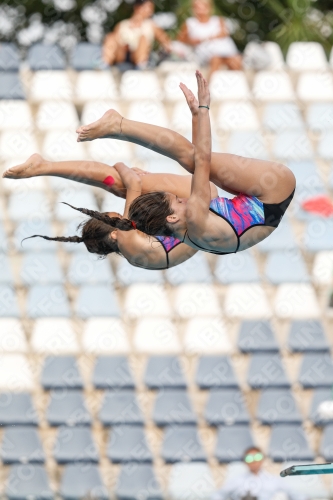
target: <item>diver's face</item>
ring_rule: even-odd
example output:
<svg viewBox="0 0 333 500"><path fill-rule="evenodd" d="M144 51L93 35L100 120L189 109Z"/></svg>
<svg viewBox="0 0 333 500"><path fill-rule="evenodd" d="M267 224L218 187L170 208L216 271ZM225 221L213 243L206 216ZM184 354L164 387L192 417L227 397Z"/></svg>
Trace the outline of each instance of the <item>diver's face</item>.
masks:
<svg viewBox="0 0 333 500"><path fill-rule="evenodd" d="M194 16L198 17L205 16L210 16L211 12L211 6L209 1L205 0L195 0L192 5L192 9Z"/></svg>
<svg viewBox="0 0 333 500"><path fill-rule="evenodd" d="M146 1L148 2L144 2L142 5L135 7L135 13L141 16L141 18L146 19L150 18L154 13L154 3L150 1Z"/></svg>
<svg viewBox="0 0 333 500"><path fill-rule="evenodd" d="M182 225L185 224L186 220L186 207L188 199L186 198L180 198L172 193L168 193L168 195L170 207L173 212L173 214L167 217L167 222L173 224L181 223Z"/></svg>

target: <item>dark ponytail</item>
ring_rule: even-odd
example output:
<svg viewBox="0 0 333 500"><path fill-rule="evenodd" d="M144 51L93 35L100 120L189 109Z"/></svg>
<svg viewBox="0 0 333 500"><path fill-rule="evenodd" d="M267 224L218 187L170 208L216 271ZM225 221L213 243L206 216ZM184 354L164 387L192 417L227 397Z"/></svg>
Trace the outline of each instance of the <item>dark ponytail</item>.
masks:
<svg viewBox="0 0 333 500"><path fill-rule="evenodd" d="M62 202L73 209L78 211L95 219L115 229L118 229L124 231L129 231L134 229L131 220L118 217L109 217L106 213L102 213L97 211L81 208L75 207L65 202Z"/></svg>

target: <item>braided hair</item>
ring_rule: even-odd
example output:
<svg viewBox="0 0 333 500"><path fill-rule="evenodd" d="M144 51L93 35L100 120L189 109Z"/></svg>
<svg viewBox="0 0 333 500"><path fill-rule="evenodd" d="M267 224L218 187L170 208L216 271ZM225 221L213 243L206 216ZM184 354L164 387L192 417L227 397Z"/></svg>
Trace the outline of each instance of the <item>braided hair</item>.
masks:
<svg viewBox="0 0 333 500"><path fill-rule="evenodd" d="M172 228L166 222L166 217L173 213L165 192L154 192L145 194L140 196L134 200L130 207L129 214L130 219L115 217L110 217L107 213L103 213L88 209L75 207L63 201L63 203L76 210L90 217L87 221L82 222L78 227L81 232L81 236L59 237L50 237L42 235L34 235L24 239L40 237L49 241L54 241L74 243L84 243L87 249L91 253L95 253L103 257L111 253L115 253L120 254L117 242L110 237L110 231L117 229L124 231L128 231L137 229L149 235L173 236Z"/></svg>

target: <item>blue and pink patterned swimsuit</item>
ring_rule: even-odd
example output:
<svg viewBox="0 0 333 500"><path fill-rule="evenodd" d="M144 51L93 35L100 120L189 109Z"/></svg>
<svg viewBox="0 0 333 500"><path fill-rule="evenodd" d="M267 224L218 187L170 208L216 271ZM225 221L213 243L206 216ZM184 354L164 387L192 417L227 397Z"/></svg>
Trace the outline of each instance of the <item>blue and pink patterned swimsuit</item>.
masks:
<svg viewBox="0 0 333 500"><path fill-rule="evenodd" d="M165 251L166 255L166 257L167 265L165 269L169 269L169 254L171 250L177 246L182 243L182 241L178 239L171 236L155 236L157 239L162 245Z"/></svg>
<svg viewBox="0 0 333 500"><path fill-rule="evenodd" d="M235 252L219 252L212 250L206 250L190 239L186 229L183 242L187 234L188 239L196 246L202 250L215 254L220 255L237 252L240 245L240 237L249 229L255 226L262 226L277 227L290 203L294 194L294 190L289 197L281 203L275 204L268 204L261 202L257 197L240 194L231 199L220 197L214 198L210 203L210 211L222 218L231 226L234 231L237 238L237 246Z"/></svg>

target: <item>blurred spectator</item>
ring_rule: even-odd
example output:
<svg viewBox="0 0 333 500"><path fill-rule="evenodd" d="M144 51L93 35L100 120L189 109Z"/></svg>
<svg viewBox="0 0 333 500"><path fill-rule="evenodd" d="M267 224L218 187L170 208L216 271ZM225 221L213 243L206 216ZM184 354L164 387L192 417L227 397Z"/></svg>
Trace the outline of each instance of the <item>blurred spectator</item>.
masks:
<svg viewBox="0 0 333 500"><path fill-rule="evenodd" d="M247 466L248 470L242 474L240 474L226 481L223 487L213 495L212 500L225 500L229 499L238 500L271 500L280 497L281 493L290 500L305 500L303 495L290 488L289 484L286 480L262 470L264 456L261 450L256 447L251 447L244 451L244 461Z"/></svg>
<svg viewBox="0 0 333 500"><path fill-rule="evenodd" d="M219 69L222 64L225 64L229 69L238 70L242 68L242 58L238 51L234 42L229 35L225 20L221 17L212 15L212 10L213 6L211 0L192 0L192 10L194 17L189 17L181 27L178 39L182 43L192 46L195 53L201 65L209 64L210 70L210 74Z"/></svg>
<svg viewBox="0 0 333 500"><path fill-rule="evenodd" d="M135 0L131 18L120 22L116 26L113 32L106 35L103 47L103 59L109 65L126 62L132 63L140 69L146 69L154 40L157 40L168 53L170 50L170 40L166 33L154 23L151 18L154 12L154 3L150 0Z"/></svg>

